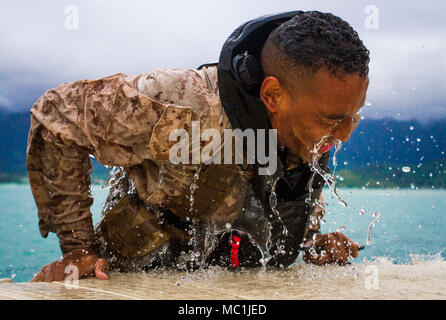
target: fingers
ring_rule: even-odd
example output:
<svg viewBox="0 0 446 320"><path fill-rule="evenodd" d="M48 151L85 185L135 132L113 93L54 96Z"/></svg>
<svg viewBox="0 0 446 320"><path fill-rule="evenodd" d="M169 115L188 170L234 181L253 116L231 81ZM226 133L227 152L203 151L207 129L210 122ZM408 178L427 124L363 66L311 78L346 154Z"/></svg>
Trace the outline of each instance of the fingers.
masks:
<svg viewBox="0 0 446 320"><path fill-rule="evenodd" d="M358 257L359 245L353 241L343 234L339 232L339 236L344 244L344 248L345 248L348 254L348 257L356 258Z"/></svg>
<svg viewBox="0 0 446 320"><path fill-rule="evenodd" d="M44 280L44 276L43 271L38 271L40 272L36 274L30 282L39 282L44 281L43 278Z"/></svg>
<svg viewBox="0 0 446 320"><path fill-rule="evenodd" d="M347 264L349 257L348 253L344 246L341 245L340 244L336 250L335 248L333 262L339 264L339 265L343 265Z"/></svg>
<svg viewBox="0 0 446 320"><path fill-rule="evenodd" d="M333 238L331 233L329 234L320 234L316 235L315 239L313 242L314 244L318 246L325 247L331 242L332 238Z"/></svg>
<svg viewBox="0 0 446 320"><path fill-rule="evenodd" d="M303 246L306 247L311 247L315 245L315 244L314 240L310 239L311 240L306 240L308 241L304 242Z"/></svg>
<svg viewBox="0 0 446 320"><path fill-rule="evenodd" d="M332 263L332 260L330 256L326 254L322 254L312 255L311 253L305 252L304 252L303 256L303 260L308 263L311 263L317 265L322 265L330 263Z"/></svg>
<svg viewBox="0 0 446 320"><path fill-rule="evenodd" d="M335 262L341 265L345 265L350 257L356 258L358 255L358 250L359 246L350 239L340 232L332 233L333 237L332 243L333 241L336 245L335 253L336 259L335 257Z"/></svg>
<svg viewBox="0 0 446 320"><path fill-rule="evenodd" d="M51 274L50 270L52 266L52 264L48 264L43 267L39 273L35 275L31 282L38 282L49 281L46 279L49 279Z"/></svg>
<svg viewBox="0 0 446 320"><path fill-rule="evenodd" d="M106 272L108 268L108 262L104 259L98 259L95 266L95 276L99 279L103 280L107 280L108 278Z"/></svg>
<svg viewBox="0 0 446 320"><path fill-rule="evenodd" d="M358 244L354 243L352 243L352 244L349 248L349 252L351 257L355 258L359 257L358 256L359 247Z"/></svg>
<svg viewBox="0 0 446 320"><path fill-rule="evenodd" d="M324 254L312 254L306 251L303 255L304 262L310 262L317 265L320 265L328 263L335 263L341 265L347 264L349 258L357 258L359 248L358 244L354 242L343 234L339 232L334 232L336 233L322 234L317 235L315 239L308 241L304 244L305 246L314 245L324 248Z"/></svg>
<svg viewBox="0 0 446 320"><path fill-rule="evenodd" d="M55 261L52 263L44 266L41 270L31 281L32 282L46 282L57 281L54 276L54 272L57 266Z"/></svg>
<svg viewBox="0 0 446 320"><path fill-rule="evenodd" d="M105 259L101 259L94 255L78 255L72 254L64 257L64 259L54 262L43 267L39 273L35 275L31 282L40 282L63 281L67 277L71 276L72 277L95 276L100 279L105 280L109 278L106 273L108 269L108 263ZM71 269L67 271L67 266L72 266L75 270Z"/></svg>

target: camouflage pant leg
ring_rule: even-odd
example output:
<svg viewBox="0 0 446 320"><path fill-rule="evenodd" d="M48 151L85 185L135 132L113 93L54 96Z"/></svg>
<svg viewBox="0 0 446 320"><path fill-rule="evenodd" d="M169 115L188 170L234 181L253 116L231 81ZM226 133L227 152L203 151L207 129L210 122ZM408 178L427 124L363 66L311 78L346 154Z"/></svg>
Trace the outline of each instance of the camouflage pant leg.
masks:
<svg viewBox="0 0 446 320"><path fill-rule="evenodd" d="M118 269L122 271L135 271L149 267L166 266L173 263L173 259L178 243L187 243L188 237L184 232L160 218L160 214L153 208L148 207L129 186L129 181L123 170L114 175L115 182L112 186L103 211L101 219L95 229L96 244L100 255L108 260L112 269Z"/></svg>

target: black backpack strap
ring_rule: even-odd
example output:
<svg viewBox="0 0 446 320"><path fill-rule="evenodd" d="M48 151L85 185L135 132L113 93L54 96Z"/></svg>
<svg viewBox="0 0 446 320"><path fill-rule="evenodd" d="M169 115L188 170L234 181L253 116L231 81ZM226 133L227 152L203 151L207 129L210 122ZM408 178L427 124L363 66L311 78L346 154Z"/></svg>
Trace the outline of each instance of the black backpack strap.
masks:
<svg viewBox="0 0 446 320"><path fill-rule="evenodd" d="M198 70L200 70L205 67L217 66L219 64L216 62L212 63L208 63L200 65L197 69Z"/></svg>

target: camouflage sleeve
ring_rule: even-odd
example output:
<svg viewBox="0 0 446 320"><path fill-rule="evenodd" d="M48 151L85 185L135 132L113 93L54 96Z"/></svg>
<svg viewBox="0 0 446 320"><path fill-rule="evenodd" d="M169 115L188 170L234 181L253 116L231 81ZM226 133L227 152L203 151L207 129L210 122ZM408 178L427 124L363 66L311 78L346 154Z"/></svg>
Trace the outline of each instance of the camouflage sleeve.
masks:
<svg viewBox="0 0 446 320"><path fill-rule="evenodd" d="M56 232L59 238L61 249L64 254L72 250L80 248L92 249L93 239L93 227L90 209L93 199L90 194L90 175L92 168L88 152L74 143L64 142L56 137L39 122L35 116L31 114L31 127L27 155L28 174L31 188L38 210L40 234L46 238L49 232Z"/></svg>
<svg viewBox="0 0 446 320"><path fill-rule="evenodd" d="M60 240L61 249L64 254L72 250L82 248L93 249L93 228L90 207L93 201L90 191L90 176L92 169L90 155L94 155L99 162L105 165L114 165L126 167L137 164L150 157L149 144L153 128L166 107L134 89L135 77L130 77L123 74L117 74L109 77L91 81L84 80L63 84L54 89L48 90L31 108L31 125L28 137L27 162L29 181L38 210L39 228L43 237L47 237L49 232L56 232Z"/></svg>

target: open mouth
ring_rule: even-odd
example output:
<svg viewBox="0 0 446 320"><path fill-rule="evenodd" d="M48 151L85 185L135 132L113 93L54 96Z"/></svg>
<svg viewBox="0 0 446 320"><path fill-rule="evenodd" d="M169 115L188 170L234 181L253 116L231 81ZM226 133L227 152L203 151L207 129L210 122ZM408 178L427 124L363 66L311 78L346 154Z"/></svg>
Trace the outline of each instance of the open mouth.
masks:
<svg viewBox="0 0 446 320"><path fill-rule="evenodd" d="M329 151L333 146L335 144L331 143L326 143L322 145L318 150L319 153L325 153Z"/></svg>
<svg viewBox="0 0 446 320"><path fill-rule="evenodd" d="M310 153L314 155L319 155L319 157L323 154L327 152L335 145L335 142L331 136L327 134L318 140L319 141L314 142L313 147Z"/></svg>

